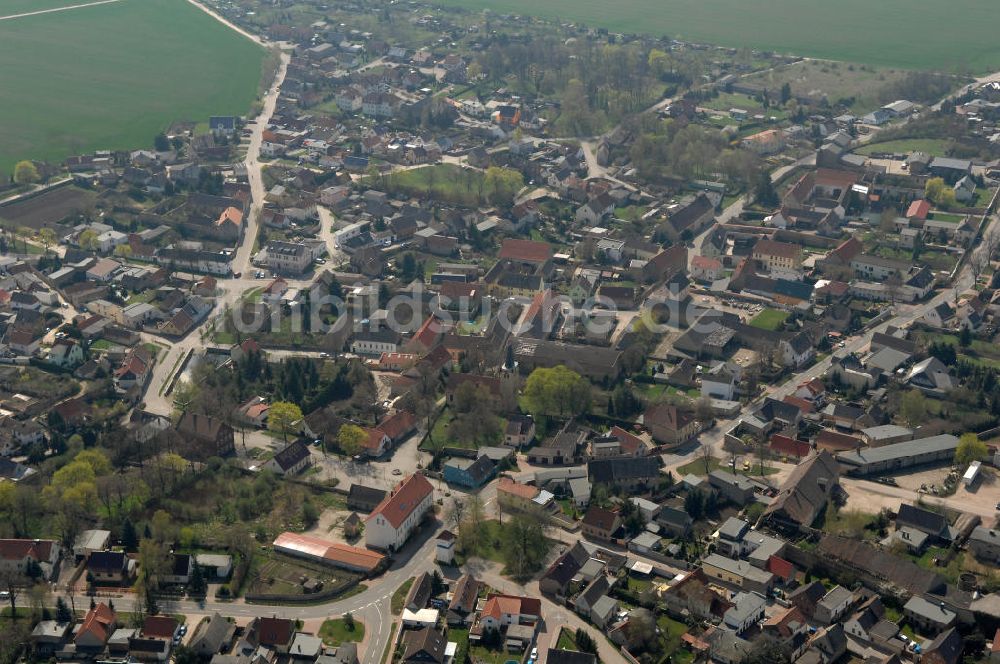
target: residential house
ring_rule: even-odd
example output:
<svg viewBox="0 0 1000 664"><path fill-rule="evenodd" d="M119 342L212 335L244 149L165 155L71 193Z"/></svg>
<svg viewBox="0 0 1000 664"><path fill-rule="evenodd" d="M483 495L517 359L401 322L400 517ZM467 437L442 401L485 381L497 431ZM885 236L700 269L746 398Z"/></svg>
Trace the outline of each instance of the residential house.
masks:
<svg viewBox="0 0 1000 664"><path fill-rule="evenodd" d="M528 450L528 463L543 465L559 465L575 463L577 451L585 439L585 434L581 432L562 431L551 438L544 441L539 445Z"/></svg>
<svg viewBox="0 0 1000 664"><path fill-rule="evenodd" d="M800 245L766 239L761 239L754 245L751 256L760 266L772 273L779 273L797 277L802 265L802 249Z"/></svg>
<svg viewBox="0 0 1000 664"><path fill-rule="evenodd" d="M52 540L14 539L0 539L0 571L17 574L27 574L30 568L37 564L41 570L43 580L49 580L57 568L61 553L60 543Z"/></svg>
<svg viewBox="0 0 1000 664"><path fill-rule="evenodd" d="M200 458L207 458L213 456L223 457L235 453L235 438L233 428L221 420L213 417L188 411L183 413L174 430L181 440L185 441L188 454Z"/></svg>
<svg viewBox="0 0 1000 664"><path fill-rule="evenodd" d="M699 424L692 413L684 411L673 405L664 403L654 405L646 410L643 416L643 424L650 432L657 443L672 445L679 445L687 442L694 438L700 431Z"/></svg>
<svg viewBox="0 0 1000 664"><path fill-rule="evenodd" d="M701 568L696 568L675 583L670 585L661 596L668 612L675 617L691 615L700 620L716 620L722 618L732 606L726 595L719 593L712 587L713 582Z"/></svg>
<svg viewBox="0 0 1000 664"><path fill-rule="evenodd" d="M957 619L957 613L939 600L929 600L919 595L914 595L903 605L903 613L906 620L914 629L921 633L928 634L937 634L953 626Z"/></svg>
<svg viewBox="0 0 1000 664"><path fill-rule="evenodd" d="M660 530L665 536L677 538L683 538L689 536L694 521L690 515L684 510L667 505L662 507L656 518L656 523Z"/></svg>
<svg viewBox="0 0 1000 664"><path fill-rule="evenodd" d="M474 460L463 458L452 458L445 463L443 473L444 480L450 484L476 489L482 486L493 478L497 468L488 456L483 455Z"/></svg>
<svg viewBox="0 0 1000 664"><path fill-rule="evenodd" d="M808 526L812 524L839 486L839 468L833 456L825 451L820 451L795 467L780 488L778 494L764 511L764 518L784 522Z"/></svg>
<svg viewBox="0 0 1000 664"><path fill-rule="evenodd" d="M964 650L964 642L958 630L953 627L941 633L931 641L923 645L920 660L922 664L957 664L961 661Z"/></svg>
<svg viewBox="0 0 1000 664"><path fill-rule="evenodd" d="M744 506L754 501L754 485L744 475L737 475L721 469L716 469L709 473L708 479L710 487L716 491L724 499L740 507Z"/></svg>
<svg viewBox="0 0 1000 664"><path fill-rule="evenodd" d="M143 622L142 627L129 638L129 657L141 661L165 662L169 659L173 644L173 640L179 629L179 623L174 617L159 615L154 616L147 616Z"/></svg>
<svg viewBox="0 0 1000 664"><path fill-rule="evenodd" d="M117 626L117 618L116 613L101 601L88 611L73 638L78 654L97 654L103 651L109 639Z"/></svg>
<svg viewBox="0 0 1000 664"><path fill-rule="evenodd" d="M656 457L641 457L631 458L619 458L597 459L589 461L587 465L588 475L591 483L595 485L602 484L611 487L617 487L628 491L657 484L660 478L660 459Z"/></svg>
<svg viewBox="0 0 1000 664"><path fill-rule="evenodd" d="M504 439L504 444L510 447L519 448L529 444L533 441L535 434L535 424L531 416L515 415L508 418Z"/></svg>
<svg viewBox="0 0 1000 664"><path fill-rule="evenodd" d="M622 522L618 512L592 505L587 511L581 522L582 530L583 534L588 537L601 540L611 540L614 534L620 527Z"/></svg>
<svg viewBox="0 0 1000 664"><path fill-rule="evenodd" d="M723 624L737 634L742 634L762 621L765 615L766 601L762 595L756 592L739 592L733 599L733 604L725 613L723 617Z"/></svg>
<svg viewBox="0 0 1000 664"><path fill-rule="evenodd" d="M816 604L813 617L816 621L827 625L837 622L843 617L854 602L854 595L850 590L838 585L833 588L828 592Z"/></svg>
<svg viewBox="0 0 1000 664"><path fill-rule="evenodd" d="M283 476L293 476L305 470L311 463L311 452L302 440L296 440L280 450L270 459L263 464L262 468Z"/></svg>
<svg viewBox="0 0 1000 664"><path fill-rule="evenodd" d="M985 563L996 564L1000 563L1000 531L982 526L978 526L972 531L967 544L970 553L978 560Z"/></svg>
<svg viewBox="0 0 1000 664"><path fill-rule="evenodd" d="M702 569L707 576L724 584L738 588L745 591L757 592L766 595L769 591L774 582L774 576L769 572L760 569L745 561L733 559L714 553L705 557L702 562Z"/></svg>
<svg viewBox="0 0 1000 664"><path fill-rule="evenodd" d="M435 628L429 627L424 627L419 629L406 632L402 639L403 648L401 661L405 664L445 664L445 651L447 644L447 640L442 633Z"/></svg>
<svg viewBox="0 0 1000 664"><path fill-rule="evenodd" d="M90 554L86 564L86 572L89 578L92 578L95 585L102 586L124 584L131 576L132 569L128 558L123 552L109 551L98 551Z"/></svg>

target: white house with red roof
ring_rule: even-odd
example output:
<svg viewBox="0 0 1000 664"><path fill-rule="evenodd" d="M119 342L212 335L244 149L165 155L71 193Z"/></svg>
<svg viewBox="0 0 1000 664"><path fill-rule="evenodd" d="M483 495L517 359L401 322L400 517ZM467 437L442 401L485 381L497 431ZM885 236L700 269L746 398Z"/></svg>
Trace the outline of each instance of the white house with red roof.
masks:
<svg viewBox="0 0 1000 664"><path fill-rule="evenodd" d="M137 346L127 353L120 366L115 369L113 376L113 382L116 390L120 393L124 393L133 387L144 384L149 376L153 361L150 352L142 346Z"/></svg>
<svg viewBox="0 0 1000 664"><path fill-rule="evenodd" d="M537 621L541 616L541 601L537 598L498 594L493 594L488 597L480 616L479 625L483 629L498 629L523 623L529 623Z"/></svg>
<svg viewBox="0 0 1000 664"><path fill-rule="evenodd" d="M365 537L366 545L372 548L391 551L400 549L416 529L433 506L433 488L429 481L421 474L413 474L399 483L371 513L366 520Z"/></svg>
<svg viewBox="0 0 1000 664"><path fill-rule="evenodd" d="M39 565L44 579L49 579L58 562L60 554L60 547L57 541L49 540L15 539L0 539L0 571L21 574L25 573L31 560Z"/></svg>
<svg viewBox="0 0 1000 664"><path fill-rule="evenodd" d="M107 605L101 602L87 612L81 625L74 635L74 642L78 652L87 653L102 651L115 629L117 624L117 618L115 612Z"/></svg>
<svg viewBox="0 0 1000 664"><path fill-rule="evenodd" d="M704 256L694 256L691 260L691 276L695 279L701 281L716 281L724 275L724 271L723 264L716 258Z"/></svg>

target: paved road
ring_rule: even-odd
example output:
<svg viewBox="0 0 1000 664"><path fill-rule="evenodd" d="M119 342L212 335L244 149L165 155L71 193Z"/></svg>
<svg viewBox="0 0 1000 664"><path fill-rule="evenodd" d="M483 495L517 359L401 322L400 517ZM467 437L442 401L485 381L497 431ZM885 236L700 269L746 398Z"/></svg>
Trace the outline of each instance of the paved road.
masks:
<svg viewBox="0 0 1000 664"><path fill-rule="evenodd" d="M262 110L256 120L251 134L245 162L253 201L247 219L247 223L242 242L238 248L232 264L234 274L246 273L249 269L252 251L259 229L260 213L264 203L265 192L262 174L262 166L259 159L262 142L262 135L274 111L290 58L289 54L281 52L280 63L274 83L265 96Z"/></svg>
<svg viewBox="0 0 1000 664"><path fill-rule="evenodd" d="M396 556L397 562L381 577L367 583L367 588L355 596L318 605L300 606L277 606L261 604L248 604L242 601L224 602L209 600L202 602L160 600L160 609L165 613L177 613L197 618L216 612L236 618L268 617L279 613L284 618L305 620L338 617L349 611L365 624L368 645L361 659L362 664L378 664L390 635L393 620L390 605L392 593L407 579L436 568L435 558L436 536L442 526L438 521L425 527L418 538ZM112 598L119 610L131 610L133 599L128 596Z"/></svg>
<svg viewBox="0 0 1000 664"><path fill-rule="evenodd" d="M17 19L44 14L73 10L95 6L115 3L123 0L99 0L94 2L34 11L4 16L0 17L0 21Z"/></svg>

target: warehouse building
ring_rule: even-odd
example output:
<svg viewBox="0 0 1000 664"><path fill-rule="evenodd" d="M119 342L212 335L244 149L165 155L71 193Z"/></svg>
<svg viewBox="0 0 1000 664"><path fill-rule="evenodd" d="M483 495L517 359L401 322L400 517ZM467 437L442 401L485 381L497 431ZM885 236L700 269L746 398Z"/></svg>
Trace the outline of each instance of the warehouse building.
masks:
<svg viewBox="0 0 1000 664"><path fill-rule="evenodd" d="M858 476L877 474L890 474L908 468L938 463L949 463L953 460L959 439L949 433L935 436L856 451L840 453L835 457L846 474Z"/></svg>

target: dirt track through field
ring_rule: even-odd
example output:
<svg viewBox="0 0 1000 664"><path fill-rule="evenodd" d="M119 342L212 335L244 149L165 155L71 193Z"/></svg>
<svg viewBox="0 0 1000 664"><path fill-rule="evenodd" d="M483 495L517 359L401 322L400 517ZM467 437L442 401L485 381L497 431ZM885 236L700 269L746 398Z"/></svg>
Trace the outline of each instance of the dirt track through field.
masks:
<svg viewBox="0 0 1000 664"><path fill-rule="evenodd" d="M87 3L74 5L27 12L5 16L0 16L0 21L16 19L38 15L71 10L119 2L123 0L96 0L98 1Z"/></svg>

